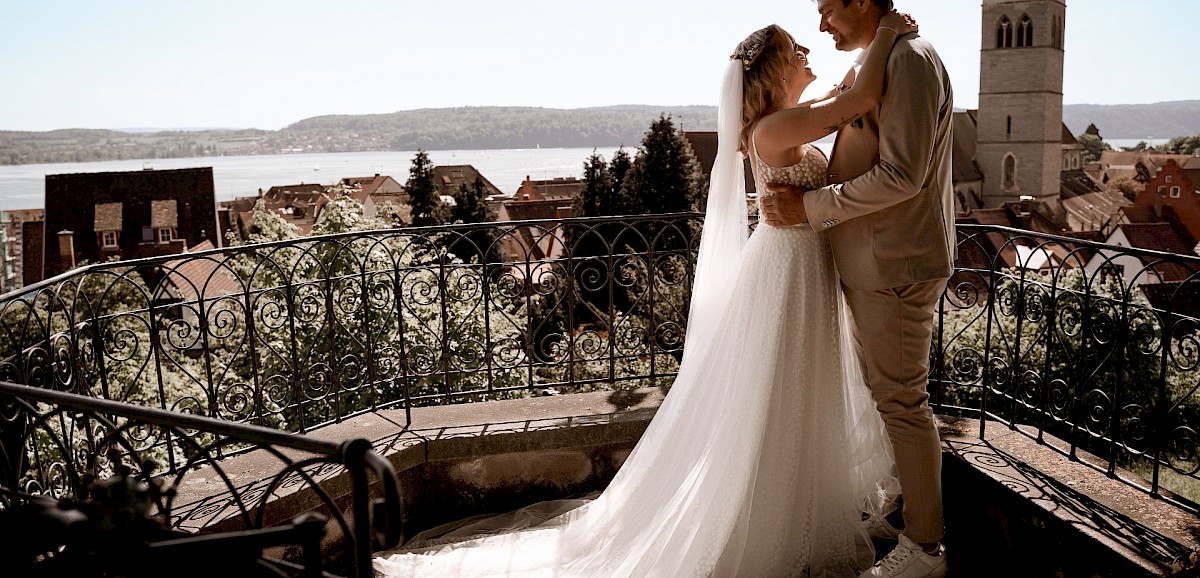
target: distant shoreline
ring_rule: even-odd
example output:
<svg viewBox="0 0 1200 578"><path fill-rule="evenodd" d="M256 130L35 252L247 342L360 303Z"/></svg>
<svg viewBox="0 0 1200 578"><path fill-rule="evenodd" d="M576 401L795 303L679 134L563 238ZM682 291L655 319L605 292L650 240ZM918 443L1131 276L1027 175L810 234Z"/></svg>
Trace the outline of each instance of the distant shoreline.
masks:
<svg viewBox="0 0 1200 578"><path fill-rule="evenodd" d="M353 153L318 153L163 159L137 159L76 163L0 166L0 211L44 208L45 174L55 174L144 170L146 162L154 169L213 167L215 198L219 201L257 194L259 188L266 189L272 186L306 183L334 184L343 178L387 174L402 183L406 181L415 151L377 151ZM426 151L435 165L471 164L505 194L514 194L526 176L536 179L581 176L584 160L594 152L610 159L617 147Z"/></svg>
<svg viewBox="0 0 1200 578"><path fill-rule="evenodd" d="M250 129L226 130L177 130L148 133L85 129L73 129L39 132L0 131L0 166L118 160L268 155L295 153L393 152L416 150L508 150L546 148L637 147L653 119L667 115L686 131L715 131L717 107L627 105L576 109L555 109L528 107L465 107L415 110L386 114L321 116L304 119L277 131ZM1200 100L1136 105L1064 105L1063 120L1073 134L1081 134L1089 124L1095 124L1109 141L1159 140L1200 134Z"/></svg>

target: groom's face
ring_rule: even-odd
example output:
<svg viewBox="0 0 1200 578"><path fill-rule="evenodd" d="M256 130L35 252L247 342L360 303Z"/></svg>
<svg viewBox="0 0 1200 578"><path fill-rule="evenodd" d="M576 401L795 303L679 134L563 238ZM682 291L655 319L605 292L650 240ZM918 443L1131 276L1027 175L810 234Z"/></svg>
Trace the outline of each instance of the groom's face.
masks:
<svg viewBox="0 0 1200 578"><path fill-rule="evenodd" d="M842 0L817 0L817 6L820 16L820 31L831 34L838 50L848 51L866 47L871 39L868 28L867 8L868 0L850 0L847 4Z"/></svg>

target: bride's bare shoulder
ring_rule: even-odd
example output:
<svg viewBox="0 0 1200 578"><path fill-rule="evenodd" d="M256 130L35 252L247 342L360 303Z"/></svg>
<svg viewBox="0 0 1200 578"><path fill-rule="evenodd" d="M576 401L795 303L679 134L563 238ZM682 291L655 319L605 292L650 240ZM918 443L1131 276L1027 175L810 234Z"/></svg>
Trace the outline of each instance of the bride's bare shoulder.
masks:
<svg viewBox="0 0 1200 578"><path fill-rule="evenodd" d="M786 133L786 123L781 111L767 116L758 121L751 134L758 157L769 166L776 167L783 167L797 164L804 156L804 146L795 146Z"/></svg>

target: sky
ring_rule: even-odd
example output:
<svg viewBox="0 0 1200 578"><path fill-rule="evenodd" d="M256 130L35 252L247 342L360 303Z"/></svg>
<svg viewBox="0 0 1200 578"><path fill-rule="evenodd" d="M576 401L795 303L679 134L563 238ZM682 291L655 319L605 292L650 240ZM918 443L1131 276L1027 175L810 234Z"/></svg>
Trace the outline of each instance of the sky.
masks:
<svg viewBox="0 0 1200 578"><path fill-rule="evenodd" d="M809 93L823 92L843 75L853 55L834 50L829 35L820 33L814 0L671 0L322 0L166 0L1 0L0 5L0 130L42 131L64 128L255 128L275 130L308 117L332 114L380 114L412 109L466 106L529 106L566 109L623 104L717 105L722 71L728 55L747 34L772 22L785 27L810 49L811 66L818 76ZM1064 104L1135 104L1200 98L1200 79L1182 58L1200 20L1200 0L1069 0L1067 9ZM923 34L938 49L952 77L958 108L977 107L982 0L896 0L897 7L916 16Z"/></svg>

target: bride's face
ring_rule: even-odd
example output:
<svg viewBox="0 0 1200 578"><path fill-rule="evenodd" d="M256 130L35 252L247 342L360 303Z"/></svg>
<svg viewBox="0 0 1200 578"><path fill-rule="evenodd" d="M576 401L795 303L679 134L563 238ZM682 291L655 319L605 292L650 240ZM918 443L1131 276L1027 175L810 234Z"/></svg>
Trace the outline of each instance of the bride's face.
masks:
<svg viewBox="0 0 1200 578"><path fill-rule="evenodd" d="M809 66L807 55L810 51L801 45L795 44L793 54L786 69L785 84L789 105L799 102L802 94L807 87L816 77Z"/></svg>

